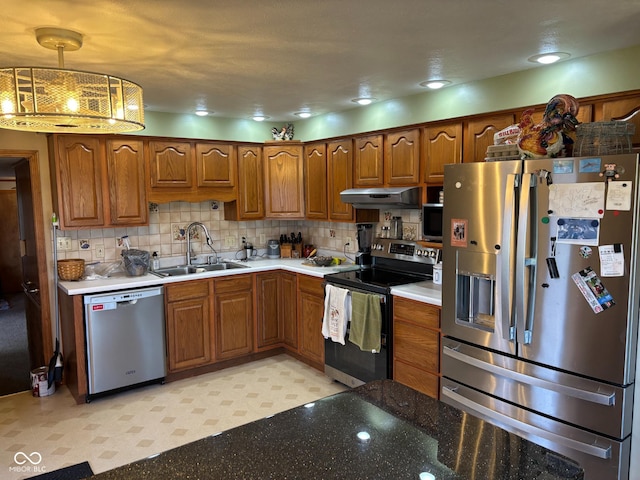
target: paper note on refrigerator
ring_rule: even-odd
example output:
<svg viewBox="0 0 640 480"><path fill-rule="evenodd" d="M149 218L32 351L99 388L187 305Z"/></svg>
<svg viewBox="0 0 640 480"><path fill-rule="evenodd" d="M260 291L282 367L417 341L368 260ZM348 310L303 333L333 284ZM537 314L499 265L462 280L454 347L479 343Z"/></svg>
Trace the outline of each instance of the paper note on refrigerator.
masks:
<svg viewBox="0 0 640 480"><path fill-rule="evenodd" d="M603 245L599 246L600 267L601 277L620 277L624 275L624 261L623 244L615 244L613 245Z"/></svg>
<svg viewBox="0 0 640 480"><path fill-rule="evenodd" d="M600 218L604 215L605 199L605 182L588 182L586 183L558 184L555 183L549 186L549 209L552 215L577 218Z"/></svg>
<svg viewBox="0 0 640 480"><path fill-rule="evenodd" d="M633 190L631 181L613 181L607 183L606 210L614 210L627 211L631 209L631 201Z"/></svg>

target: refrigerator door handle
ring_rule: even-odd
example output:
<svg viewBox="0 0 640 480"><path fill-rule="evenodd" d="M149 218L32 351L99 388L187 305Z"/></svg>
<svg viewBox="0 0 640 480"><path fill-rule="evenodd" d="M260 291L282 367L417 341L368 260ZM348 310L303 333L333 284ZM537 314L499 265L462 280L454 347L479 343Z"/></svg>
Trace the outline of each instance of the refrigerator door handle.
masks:
<svg viewBox="0 0 640 480"><path fill-rule="evenodd" d="M521 373L493 364L488 363L459 351L460 344L453 347L449 345L443 344L443 354L459 361L480 369L514 381L538 387L590 402L606 406L611 406L615 404L615 393L589 391L549 381L539 378Z"/></svg>
<svg viewBox="0 0 640 480"><path fill-rule="evenodd" d="M484 406L476 403L462 395L455 392L454 388L447 385L443 385L442 390L442 395L450 398L454 401L462 405L470 411L478 413L486 418L494 419L499 422L517 431L543 438L550 441L601 459L607 459L611 458L611 446L602 447L595 444L589 444L551 432L535 426L527 424ZM528 436L520 434L526 438Z"/></svg>
<svg viewBox="0 0 640 480"><path fill-rule="evenodd" d="M515 282L516 328L519 343L530 344L532 340L534 311L533 306L533 299L535 298L536 258L526 256L528 251L537 252L537 234L535 222L530 224L530 216L531 208L536 205L532 200L532 192L536 185L533 174L523 174L520 197L515 268Z"/></svg>
<svg viewBox="0 0 640 480"><path fill-rule="evenodd" d="M503 336L506 340L515 341L516 335L515 327L512 323L513 311L512 296L510 287L513 283L512 253L516 245L514 235L515 195L515 190L517 186L518 178L517 174L508 174L506 180L504 206L503 228L502 233L502 244L498 256L499 266L497 269L497 278L496 285L499 296L496 303L500 306L500 320L502 327Z"/></svg>

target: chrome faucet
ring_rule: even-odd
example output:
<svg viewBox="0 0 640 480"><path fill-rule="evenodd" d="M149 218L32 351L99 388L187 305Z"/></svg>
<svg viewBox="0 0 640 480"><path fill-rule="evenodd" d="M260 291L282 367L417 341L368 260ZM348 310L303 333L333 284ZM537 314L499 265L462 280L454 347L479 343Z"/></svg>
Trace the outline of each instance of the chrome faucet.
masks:
<svg viewBox="0 0 640 480"><path fill-rule="evenodd" d="M187 265L191 265L193 260L191 252L191 236L192 228L201 227L204 232L206 240L206 243L213 252L214 253L213 260L207 263L217 263L218 259L216 250L214 249L212 240L206 227L202 222L193 222L187 227L186 232L187 244L186 261Z"/></svg>

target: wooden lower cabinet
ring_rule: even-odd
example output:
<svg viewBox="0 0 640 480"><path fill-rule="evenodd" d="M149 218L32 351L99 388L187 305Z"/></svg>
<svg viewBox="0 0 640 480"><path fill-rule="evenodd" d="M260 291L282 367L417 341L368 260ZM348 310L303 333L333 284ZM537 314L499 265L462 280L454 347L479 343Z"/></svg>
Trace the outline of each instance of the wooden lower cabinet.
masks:
<svg viewBox="0 0 640 480"><path fill-rule="evenodd" d="M257 311L256 315L257 329L257 350L282 346L283 341L290 348L297 349L297 344L296 279L296 274L279 271L256 274L256 293Z"/></svg>
<svg viewBox="0 0 640 480"><path fill-rule="evenodd" d="M439 398L440 354L440 307L399 297L394 297L393 302L394 311L393 318L393 376L395 380L434 398Z"/></svg>
<svg viewBox="0 0 640 480"><path fill-rule="evenodd" d="M168 367L169 373L212 363L213 359L213 331L211 323L213 280L198 280L165 286Z"/></svg>
<svg viewBox="0 0 640 480"><path fill-rule="evenodd" d="M306 275L298 274L298 320L299 332L298 353L319 368L324 364L324 339L321 332L322 326L322 320L324 312L324 300L323 279Z"/></svg>
<svg viewBox="0 0 640 480"><path fill-rule="evenodd" d="M253 352L253 280L251 274L247 275L237 275L215 280L214 285L214 312L215 334L215 360L225 360L249 354Z"/></svg>

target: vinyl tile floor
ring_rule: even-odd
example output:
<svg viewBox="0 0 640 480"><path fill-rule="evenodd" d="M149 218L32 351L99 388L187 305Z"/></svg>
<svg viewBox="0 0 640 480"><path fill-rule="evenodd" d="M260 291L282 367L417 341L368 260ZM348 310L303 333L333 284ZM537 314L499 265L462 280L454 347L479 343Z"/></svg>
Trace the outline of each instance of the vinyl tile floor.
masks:
<svg viewBox="0 0 640 480"><path fill-rule="evenodd" d="M36 398L28 391L0 398L0 478L9 480L26 478L87 460L96 474L228 429L266 417L344 390L344 386L331 380L322 373L284 354L231 368L162 385L147 386L93 400L87 404L77 405L65 386L51 396Z"/></svg>

